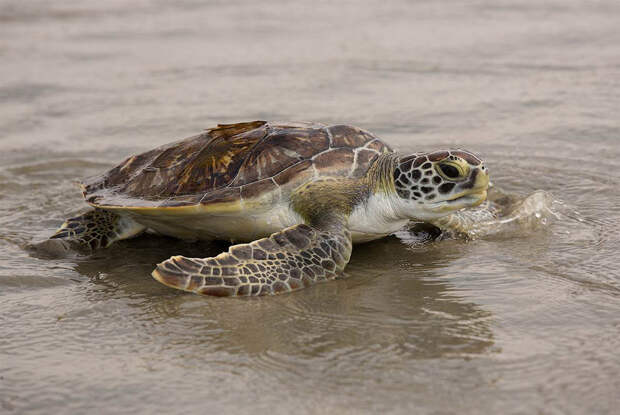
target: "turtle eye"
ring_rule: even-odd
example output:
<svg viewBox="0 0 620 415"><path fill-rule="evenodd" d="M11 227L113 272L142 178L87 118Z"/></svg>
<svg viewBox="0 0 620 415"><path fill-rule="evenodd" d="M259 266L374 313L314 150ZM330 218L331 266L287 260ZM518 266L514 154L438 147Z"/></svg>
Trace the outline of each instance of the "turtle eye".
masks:
<svg viewBox="0 0 620 415"><path fill-rule="evenodd" d="M448 179L457 179L461 176L461 172L459 168L453 164L444 163L440 163L442 164L439 164L439 169L443 176Z"/></svg>

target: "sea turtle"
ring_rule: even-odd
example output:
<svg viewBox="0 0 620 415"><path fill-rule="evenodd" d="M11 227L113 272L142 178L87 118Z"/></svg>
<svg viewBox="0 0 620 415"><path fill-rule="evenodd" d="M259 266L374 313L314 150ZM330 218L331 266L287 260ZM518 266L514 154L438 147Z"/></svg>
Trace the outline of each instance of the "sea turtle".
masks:
<svg viewBox="0 0 620 415"><path fill-rule="evenodd" d="M449 150L400 155L371 133L352 126L255 121L228 125L221 124L198 135L130 157L104 174L86 179L81 183L84 199L94 208L80 216L68 219L51 238L95 249L135 236L147 230L184 239L228 240L237 244L213 258L190 258L175 256L157 265L152 276L167 286L204 295L241 296L272 294L296 290L320 281L333 279L342 272L349 260L353 243L375 240L399 230L411 220L431 221L460 209L478 205L485 200L489 181L487 169L478 157L464 150Z"/></svg>

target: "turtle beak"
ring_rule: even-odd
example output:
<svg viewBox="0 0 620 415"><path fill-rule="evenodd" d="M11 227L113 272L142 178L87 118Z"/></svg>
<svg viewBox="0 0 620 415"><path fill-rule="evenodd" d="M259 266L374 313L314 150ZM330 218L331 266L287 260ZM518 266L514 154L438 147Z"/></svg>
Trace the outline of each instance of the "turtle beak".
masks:
<svg viewBox="0 0 620 415"><path fill-rule="evenodd" d="M472 171L468 180L460 185L461 191L453 196L451 199L441 202L439 202L438 211L443 212L449 212L463 208L474 207L478 206L486 200L487 196L487 191L489 184L489 176L487 172L481 168L477 168Z"/></svg>
<svg viewBox="0 0 620 415"><path fill-rule="evenodd" d="M471 207L475 207L479 205L485 201L487 197L487 192L489 185L490 180L487 171L480 168L478 168L471 173L473 177L469 180L473 183L471 189L469 192L469 197L474 198L478 198L478 200L470 204Z"/></svg>
<svg viewBox="0 0 620 415"><path fill-rule="evenodd" d="M480 169L476 169L476 170L472 175L476 174L475 175L474 181L472 189L473 191L478 190L485 191L485 193L488 188L490 182L488 173L484 170Z"/></svg>

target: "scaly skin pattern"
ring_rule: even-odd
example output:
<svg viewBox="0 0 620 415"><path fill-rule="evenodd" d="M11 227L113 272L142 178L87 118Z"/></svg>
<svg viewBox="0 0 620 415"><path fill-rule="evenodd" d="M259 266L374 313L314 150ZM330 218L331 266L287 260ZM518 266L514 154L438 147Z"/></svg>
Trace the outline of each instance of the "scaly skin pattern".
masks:
<svg viewBox="0 0 620 415"><path fill-rule="evenodd" d="M421 204L425 201L431 201L441 196L464 189L471 189L475 184L477 177L477 170L470 176L468 180L460 182L451 180L440 174L439 170L435 168L434 162L445 160L452 162L456 165L460 165L467 169L471 166L480 166L480 171L485 172L486 168L478 158L472 154L461 150L452 150L450 151L440 151L428 154L415 154L411 156L402 158L399 165L394 172L395 188L401 198L416 201Z"/></svg>
<svg viewBox="0 0 620 415"><path fill-rule="evenodd" d="M80 248L94 250L107 247L114 242L122 239L126 239L141 233L145 228L127 218L118 215L112 212L101 209L94 209L79 216L67 219L50 239L62 239Z"/></svg>
<svg viewBox="0 0 620 415"><path fill-rule="evenodd" d="M274 294L292 291L312 285L318 282L334 279L342 272L349 260L352 248L351 234L341 223L333 222L329 230L321 230L302 224L293 226L262 239L246 244L234 245L226 252L212 258L201 259L175 256L159 264L152 274L155 279L171 287L204 295L221 296L254 296Z"/></svg>

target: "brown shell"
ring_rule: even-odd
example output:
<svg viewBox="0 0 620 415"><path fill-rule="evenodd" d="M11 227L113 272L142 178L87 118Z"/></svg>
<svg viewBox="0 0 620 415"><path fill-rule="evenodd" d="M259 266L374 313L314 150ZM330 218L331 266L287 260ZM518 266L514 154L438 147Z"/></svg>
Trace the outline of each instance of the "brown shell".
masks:
<svg viewBox="0 0 620 415"><path fill-rule="evenodd" d="M274 123L262 121L249 122L217 126L201 134L130 157L104 174L84 180L82 184L85 200L94 205L116 207L167 207L239 201L240 197L252 198L295 180L308 173L333 176L361 177L378 155L383 152L391 152L390 148L371 134L357 128L343 125L327 126L309 123Z"/></svg>

